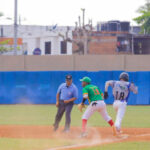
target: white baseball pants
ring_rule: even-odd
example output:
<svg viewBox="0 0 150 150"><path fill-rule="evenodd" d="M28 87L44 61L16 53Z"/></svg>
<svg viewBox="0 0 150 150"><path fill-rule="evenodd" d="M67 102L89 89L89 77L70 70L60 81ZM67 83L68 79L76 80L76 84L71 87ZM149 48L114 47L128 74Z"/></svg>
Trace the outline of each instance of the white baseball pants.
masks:
<svg viewBox="0 0 150 150"><path fill-rule="evenodd" d="M125 114L127 104L128 103L124 101L124 102L119 101L121 100L115 100L113 106L113 107L117 113L116 117L115 126L118 132L119 130L120 132L122 120Z"/></svg>
<svg viewBox="0 0 150 150"><path fill-rule="evenodd" d="M86 119L87 120L92 116L94 112L99 112L101 116L102 116L105 121L109 122L111 119L111 118L108 114L106 109L106 105L104 101L98 100L100 101L91 102L91 103L87 108L82 117L82 119Z"/></svg>

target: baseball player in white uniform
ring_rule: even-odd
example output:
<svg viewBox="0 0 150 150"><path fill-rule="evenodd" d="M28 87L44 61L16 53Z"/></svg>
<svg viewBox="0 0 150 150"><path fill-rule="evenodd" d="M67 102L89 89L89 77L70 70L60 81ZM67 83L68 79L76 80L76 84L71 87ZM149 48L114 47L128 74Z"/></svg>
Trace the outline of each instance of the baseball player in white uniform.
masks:
<svg viewBox="0 0 150 150"><path fill-rule="evenodd" d="M129 81L129 77L128 73L124 72L120 74L120 81L113 81L115 80L107 81L105 84L105 88L104 99L107 99L108 97L108 87L111 86L113 90L114 101L113 106L116 112L117 112L115 124L116 129L118 133L122 133L121 128L122 119L123 119L125 113L128 100L130 92L131 91L135 94L139 93L138 92L138 90L137 86L134 85L134 83L127 82Z"/></svg>

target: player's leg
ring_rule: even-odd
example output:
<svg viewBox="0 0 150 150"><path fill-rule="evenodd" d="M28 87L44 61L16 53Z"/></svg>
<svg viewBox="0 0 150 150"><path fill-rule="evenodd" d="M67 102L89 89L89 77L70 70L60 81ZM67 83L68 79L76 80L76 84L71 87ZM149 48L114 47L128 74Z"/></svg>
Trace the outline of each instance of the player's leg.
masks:
<svg viewBox="0 0 150 150"><path fill-rule="evenodd" d="M113 104L113 107L116 112L117 113L118 113L118 110L120 106L120 101L119 100L115 100ZM116 125L115 127L117 131L117 133L120 133L122 131L117 130ZM116 114L116 119L117 117L117 116ZM116 121L115 122L116 124Z"/></svg>
<svg viewBox="0 0 150 150"><path fill-rule="evenodd" d="M107 111L105 102L103 101L99 101L97 107L98 107L97 110L101 115L106 122L108 122L108 124L112 127L113 131L113 134L116 135L116 131L113 120L112 119L109 115Z"/></svg>
<svg viewBox="0 0 150 150"><path fill-rule="evenodd" d="M82 117L82 134L86 133L86 128L88 119L92 116L95 111L93 107L92 106L92 102L87 108Z"/></svg>
<svg viewBox="0 0 150 150"><path fill-rule="evenodd" d="M65 114L66 116L65 127L64 131L67 132L70 130L71 117L71 113L73 106L73 102L70 103L65 106Z"/></svg>
<svg viewBox="0 0 150 150"><path fill-rule="evenodd" d="M125 114L126 108L126 102L119 102L120 104L118 108L117 114L116 117L115 126L118 132L122 131L121 130L121 126L122 120Z"/></svg>
<svg viewBox="0 0 150 150"><path fill-rule="evenodd" d="M120 105L120 101L114 101L113 106L114 109L117 113Z"/></svg>
<svg viewBox="0 0 150 150"><path fill-rule="evenodd" d="M60 100L59 105L55 119L54 127L54 131L56 131L57 130L59 126L59 122L60 122L65 111L65 106L63 101L61 101Z"/></svg>

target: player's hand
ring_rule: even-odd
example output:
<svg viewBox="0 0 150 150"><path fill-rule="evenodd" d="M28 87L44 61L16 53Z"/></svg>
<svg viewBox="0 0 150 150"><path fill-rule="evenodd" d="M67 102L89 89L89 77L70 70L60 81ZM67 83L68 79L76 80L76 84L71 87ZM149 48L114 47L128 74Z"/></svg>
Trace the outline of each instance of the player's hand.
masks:
<svg viewBox="0 0 150 150"><path fill-rule="evenodd" d="M131 82L132 85L135 85L134 82Z"/></svg>
<svg viewBox="0 0 150 150"><path fill-rule="evenodd" d="M64 100L64 103L67 104L71 101L69 100Z"/></svg>
<svg viewBox="0 0 150 150"><path fill-rule="evenodd" d="M59 102L56 102L56 107L59 107Z"/></svg>
<svg viewBox="0 0 150 150"><path fill-rule="evenodd" d="M104 99L108 99L108 96L109 98L108 92L104 92Z"/></svg>
<svg viewBox="0 0 150 150"><path fill-rule="evenodd" d="M78 104L78 108L81 113L82 111L82 109L85 108L85 105L81 103L82 104Z"/></svg>

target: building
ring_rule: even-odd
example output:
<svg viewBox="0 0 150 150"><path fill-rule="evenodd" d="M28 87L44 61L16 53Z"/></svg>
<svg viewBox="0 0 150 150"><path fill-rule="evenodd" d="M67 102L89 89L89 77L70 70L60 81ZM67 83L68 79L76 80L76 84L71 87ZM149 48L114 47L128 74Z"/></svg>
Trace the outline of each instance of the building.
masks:
<svg viewBox="0 0 150 150"><path fill-rule="evenodd" d="M97 54L101 55L102 54L107 55L124 54L150 54L150 35L142 35L141 32L141 27L139 26L130 26L130 22L125 21L123 22L119 21L115 20L117 21L111 21L100 23L98 23L96 29L92 30L88 32L84 28L73 31L73 38L75 42L73 44L73 53L82 54L86 53L85 52L85 45L87 48L86 54ZM83 34L86 33L88 34Z"/></svg>
<svg viewBox="0 0 150 150"><path fill-rule="evenodd" d="M72 43L64 41L64 40L59 34L66 36L66 32L69 34L67 35L71 40L72 38L72 32L73 28L71 27L70 26L68 30L68 27L57 27L57 25L53 26L43 26L25 25L19 25L18 28L18 38L21 38L22 40L22 45L19 46L20 51L18 51L18 54L24 54L32 55L34 54L34 50L38 48L39 49L41 50L41 55L71 55L72 53ZM1 38L13 38L13 34L14 28L13 30L13 25L4 25L2 26L1 27L0 34ZM11 54L11 52L8 53Z"/></svg>
<svg viewBox="0 0 150 150"><path fill-rule="evenodd" d="M150 54L150 35L134 35L134 54Z"/></svg>
<svg viewBox="0 0 150 150"><path fill-rule="evenodd" d="M45 26L23 25L18 25L18 49L17 54L20 55L24 54L25 55L63 55L82 54L100 55L104 54L108 55L117 54L150 54L150 36L146 35L141 35L139 34L141 31L139 26L130 27L130 22L111 21L106 22L97 25L97 28L85 28L87 27L77 29L73 27L61 27L56 25L54 26ZM13 25L4 25L0 27L0 54L9 55L13 55ZM4 48L4 53L1 53L1 48ZM86 31L87 35L84 35Z"/></svg>
<svg viewBox="0 0 150 150"><path fill-rule="evenodd" d="M80 30L77 31L82 32L80 33L74 32L73 33L73 39L77 41L82 41L82 43L77 45L76 43L73 43L73 51L74 53L79 52L77 53L82 54L80 49L83 47L84 50L86 45L87 49L87 53L90 54L128 54L132 53L132 36L130 33L130 24L129 22L111 21L107 21L109 22L102 23L97 25L97 28L95 32L94 30L88 33L87 31L87 34L87 35L81 33L86 33L85 32L84 29ZM83 44L86 43L87 43L87 45ZM78 36L81 35L80 37Z"/></svg>
<svg viewBox="0 0 150 150"><path fill-rule="evenodd" d="M112 34L104 34L101 32L93 31L88 41L88 50L87 54L95 55L100 54L114 54L118 53L116 52L117 46L117 37L115 36L110 35ZM73 53L84 54L80 52L79 48L76 43L73 43ZM77 40L77 36L74 34L73 33L73 38ZM81 45L81 49L84 49L84 45L82 43ZM85 38L82 37L80 41L81 41Z"/></svg>

